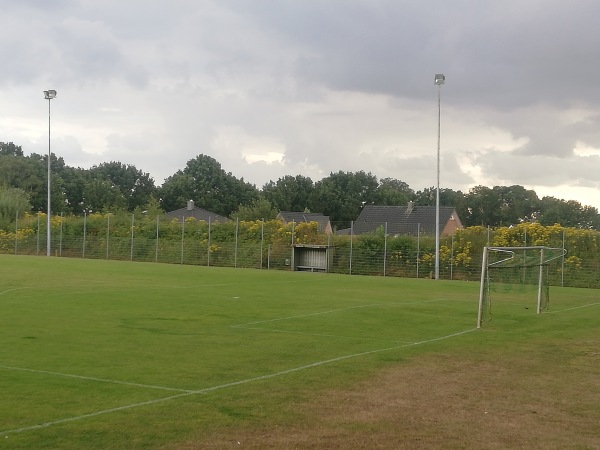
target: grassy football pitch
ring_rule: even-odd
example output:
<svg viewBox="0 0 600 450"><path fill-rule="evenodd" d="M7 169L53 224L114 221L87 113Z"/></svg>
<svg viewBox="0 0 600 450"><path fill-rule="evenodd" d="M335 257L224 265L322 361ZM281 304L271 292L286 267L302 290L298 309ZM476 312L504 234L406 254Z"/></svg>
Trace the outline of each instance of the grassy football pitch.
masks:
<svg viewBox="0 0 600 450"><path fill-rule="evenodd" d="M550 310L535 315L536 293L500 288L493 296L493 321L476 330L479 283L217 268L109 261L0 255L0 449L34 449L363 448L600 448L600 291L551 287Z"/></svg>

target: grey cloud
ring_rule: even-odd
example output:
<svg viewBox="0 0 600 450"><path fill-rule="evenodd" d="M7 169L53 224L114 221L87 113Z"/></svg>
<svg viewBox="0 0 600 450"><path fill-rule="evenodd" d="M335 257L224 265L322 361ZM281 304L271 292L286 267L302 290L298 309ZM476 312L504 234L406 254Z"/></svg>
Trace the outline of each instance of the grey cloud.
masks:
<svg viewBox="0 0 600 450"><path fill-rule="evenodd" d="M378 176L400 178L416 190L435 184L435 142L438 94L433 83L433 73L444 72L448 79L442 90L442 186L465 190L473 184L496 183L551 185L561 183L596 186L597 157L579 157L572 151L578 143L600 148L600 87L596 81L598 37L595 22L600 13L600 3L590 0L575 0L569 3L513 0L492 3L472 0L418 2L405 0L335 0L320 2L234 0L230 1L158 0L62 0L58 2L0 0L6 24L0 30L0 58L10 63L0 76L4 110L0 112L0 140L22 140L29 152L45 129L45 105L40 104L41 90L51 87L60 91L54 106L57 139L71 136L84 154L65 140L65 158L96 158L93 162L124 158L161 181L201 152L215 157L227 170L258 185L287 174L303 174L316 179L338 170L364 170ZM242 151L249 141L260 152L276 142L286 151L281 163L247 162ZM483 156L470 158L483 174L460 165L469 154L478 153ZM217 138L235 143L218 147ZM484 152L497 145L503 152Z"/></svg>

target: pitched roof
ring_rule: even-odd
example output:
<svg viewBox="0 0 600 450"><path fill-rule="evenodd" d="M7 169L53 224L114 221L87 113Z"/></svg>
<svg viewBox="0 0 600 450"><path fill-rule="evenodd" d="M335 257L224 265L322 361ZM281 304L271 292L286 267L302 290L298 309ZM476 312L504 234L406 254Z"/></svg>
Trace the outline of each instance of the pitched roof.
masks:
<svg viewBox="0 0 600 450"><path fill-rule="evenodd" d="M385 227L387 223L387 233L397 235L416 235L418 232L424 234L435 234L435 226L436 210L435 206L387 206L365 205L359 216L353 224L353 234L360 234L374 231L379 227ZM456 212L454 207L440 207L440 224L442 229Z"/></svg>
<svg viewBox="0 0 600 450"><path fill-rule="evenodd" d="M290 212L286 211L280 211L277 217L286 223L295 222L295 223L306 222L317 222L319 232L325 232L330 224L329 216L326 216L321 213Z"/></svg>
<svg viewBox="0 0 600 450"><path fill-rule="evenodd" d="M194 218L197 220L214 223L218 222L222 223L230 221L230 219L226 217L217 214L198 207L192 206L191 208L187 207L168 212L165 215L170 218L180 220L185 220L189 218Z"/></svg>

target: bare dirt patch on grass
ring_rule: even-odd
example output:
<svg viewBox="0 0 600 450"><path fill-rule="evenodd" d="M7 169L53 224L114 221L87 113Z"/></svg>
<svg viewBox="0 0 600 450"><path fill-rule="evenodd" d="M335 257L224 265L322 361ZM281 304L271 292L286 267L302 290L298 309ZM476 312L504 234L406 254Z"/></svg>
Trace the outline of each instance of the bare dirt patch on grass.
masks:
<svg viewBox="0 0 600 450"><path fill-rule="evenodd" d="M430 354L386 369L349 389L320 392L317 399L293 406L295 416L301 419L292 424L278 421L222 430L217 434L173 447L183 449L216 449L229 448L262 449L556 449L600 449L600 359L597 355L598 343L581 343L575 348L545 349L551 353L526 352L519 358L498 355L480 360L449 354Z"/></svg>

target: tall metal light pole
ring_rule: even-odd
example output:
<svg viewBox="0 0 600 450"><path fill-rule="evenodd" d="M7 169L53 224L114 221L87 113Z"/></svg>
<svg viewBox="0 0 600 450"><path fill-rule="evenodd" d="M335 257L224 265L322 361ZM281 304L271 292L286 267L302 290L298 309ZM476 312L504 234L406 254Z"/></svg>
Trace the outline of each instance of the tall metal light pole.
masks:
<svg viewBox="0 0 600 450"><path fill-rule="evenodd" d="M438 86L438 129L437 152L437 176L436 199L436 224L435 259L435 279L439 280L440 250L440 145L441 123L441 87L445 82L445 76L442 74L435 74L434 84Z"/></svg>
<svg viewBox="0 0 600 450"><path fill-rule="evenodd" d="M50 129L50 100L56 97L56 90L48 90L44 91L45 99L49 100L48 101L48 153L47 176L47 256L51 256L51 162Z"/></svg>

